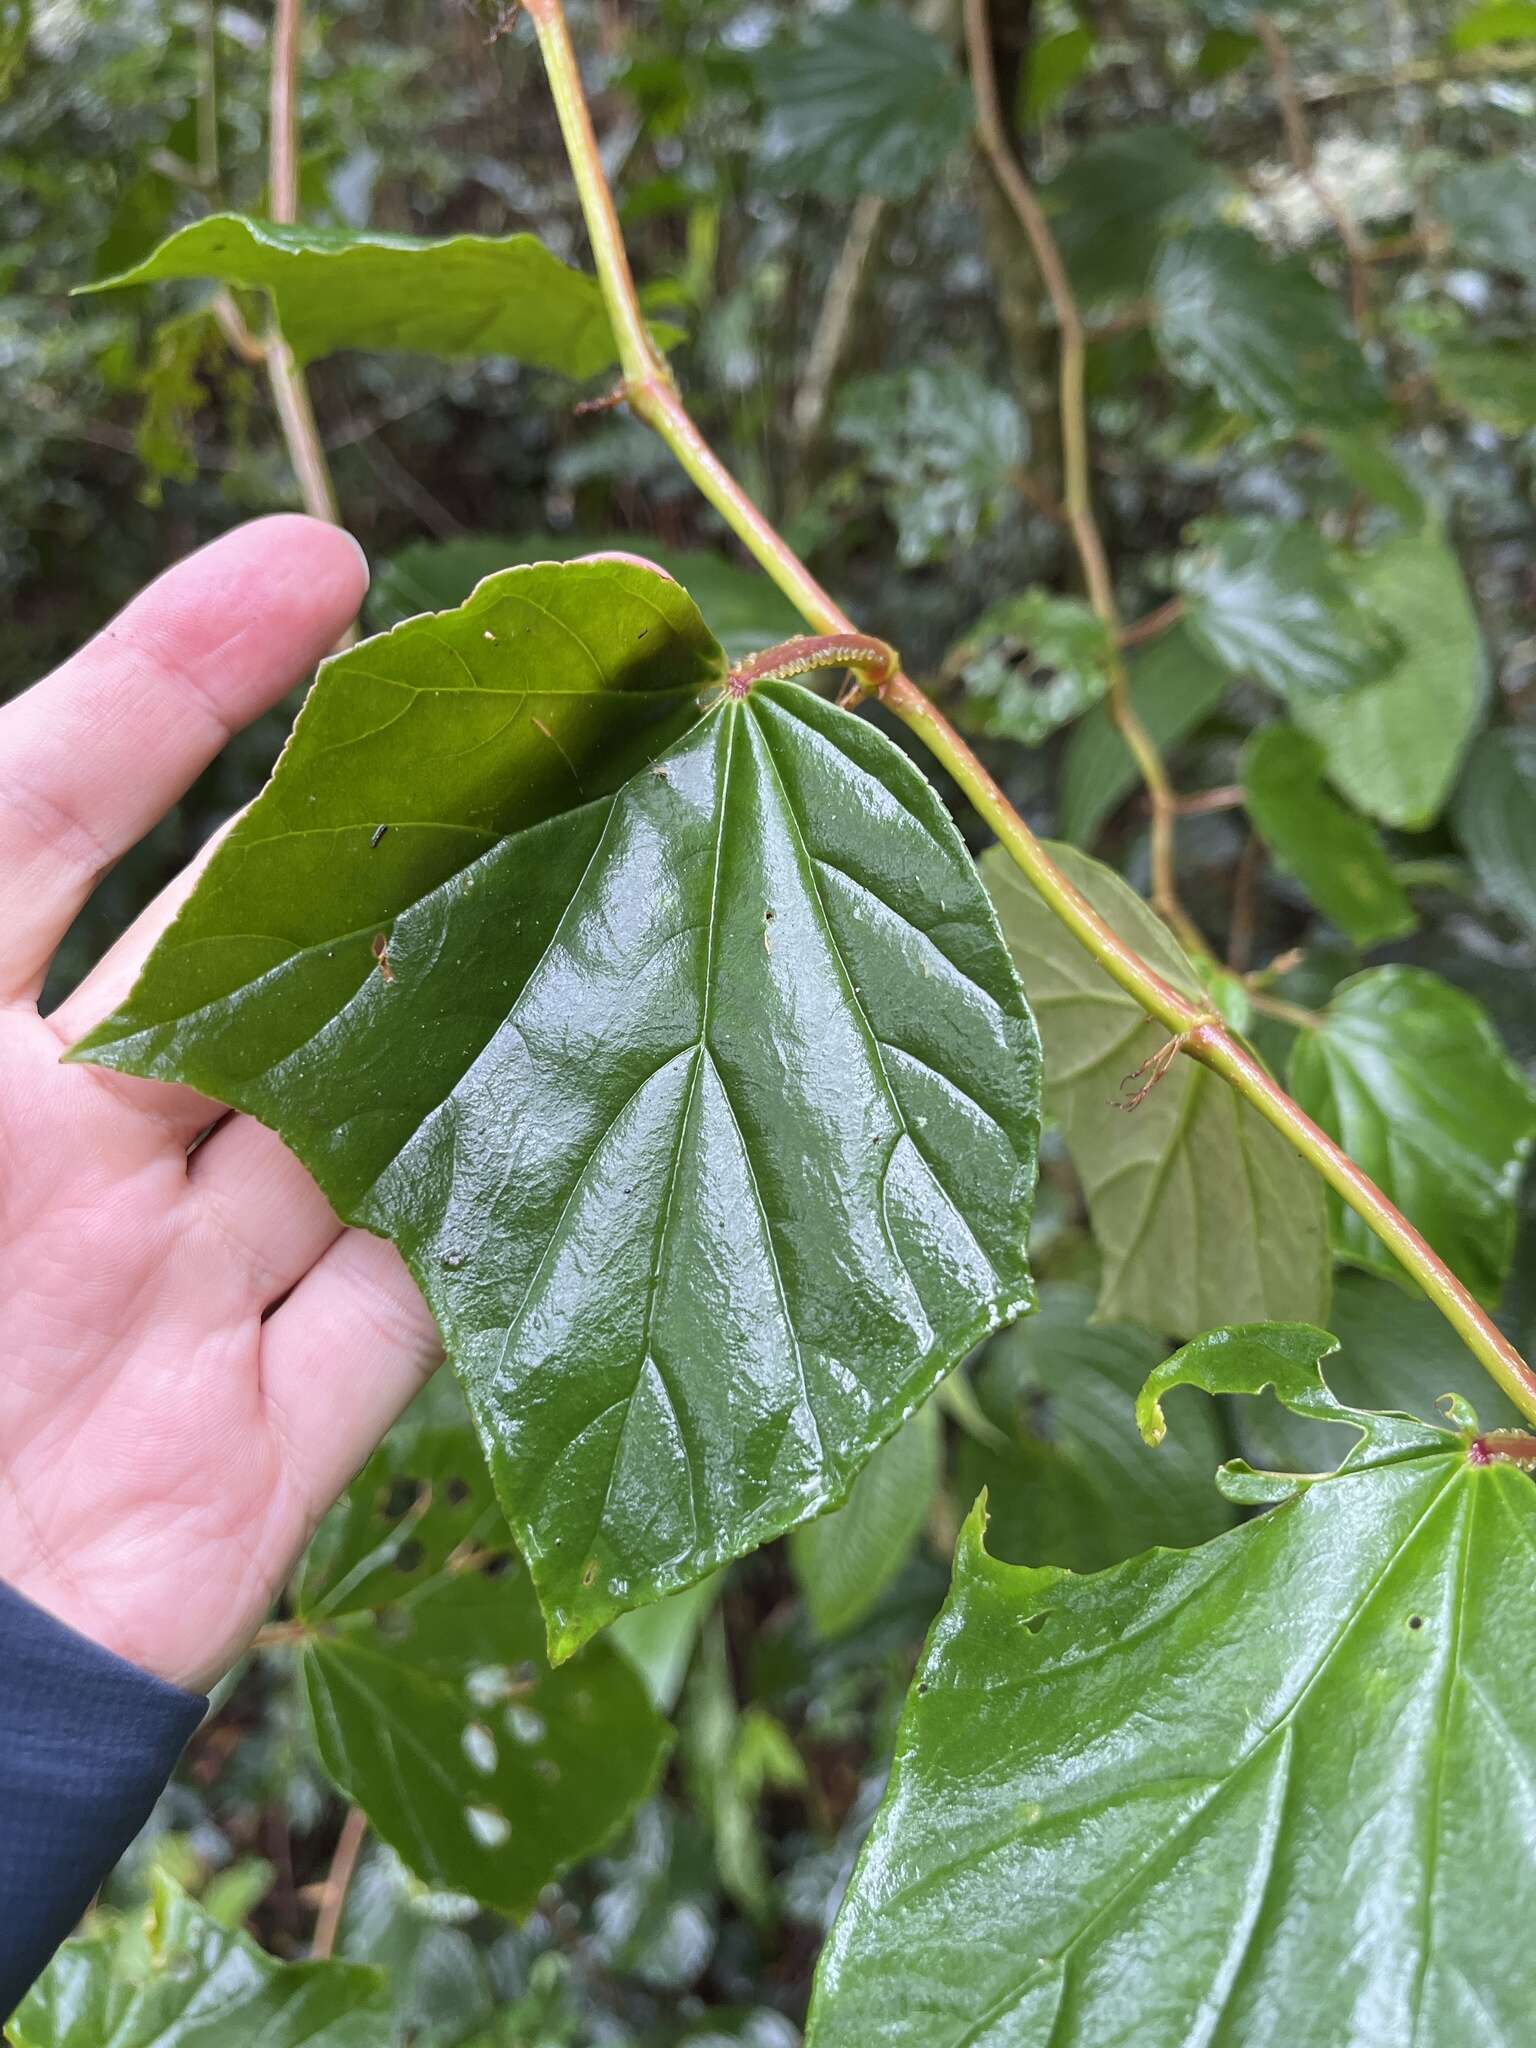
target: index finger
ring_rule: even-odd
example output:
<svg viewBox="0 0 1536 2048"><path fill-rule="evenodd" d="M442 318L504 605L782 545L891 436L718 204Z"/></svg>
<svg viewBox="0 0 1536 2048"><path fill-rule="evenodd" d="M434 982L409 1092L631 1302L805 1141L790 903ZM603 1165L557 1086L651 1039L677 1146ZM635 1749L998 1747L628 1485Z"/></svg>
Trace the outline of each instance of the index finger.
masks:
<svg viewBox="0 0 1536 2048"><path fill-rule="evenodd" d="M241 526L165 572L77 655L0 711L0 1000L36 992L59 940L103 872L151 827L234 733L269 707L332 646L354 615L368 585L362 549L342 530L300 515L278 515Z"/></svg>

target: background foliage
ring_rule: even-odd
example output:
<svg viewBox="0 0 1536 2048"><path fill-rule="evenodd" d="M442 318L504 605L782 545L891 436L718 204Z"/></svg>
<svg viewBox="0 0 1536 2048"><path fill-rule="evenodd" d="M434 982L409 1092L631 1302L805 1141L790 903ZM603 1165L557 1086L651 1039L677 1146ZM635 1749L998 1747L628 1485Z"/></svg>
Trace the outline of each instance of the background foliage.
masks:
<svg viewBox="0 0 1536 2048"><path fill-rule="evenodd" d="M1305 5L1277 14L1291 68L1279 77L1243 0L1041 0L997 10L998 67L1019 155L1041 187L1086 317L1097 496L1130 633L1133 694L1184 790L1215 795L1179 825L1180 892L1221 962L1215 996L1526 1345L1536 1336L1536 1221L1519 1173L1531 1131L1536 947L1536 381L1530 349L1536 274L1536 17L1518 5ZM1315 1465L1314 1424L1252 1400L1181 1416L1157 1454L1136 1436L1131 1396L1169 1341L1248 1313L1327 1323L1344 1343L1330 1379L1348 1398L1426 1405L1473 1369L1337 1217L1332 1311L1322 1198L1207 1074L1190 1067L1125 1119L1107 1101L1157 1039L1130 1013L1092 1049L1072 1027L1073 942L1060 934L1035 983L1054 1117L1032 1245L1041 1312L993 1342L875 1458L842 1514L616 1626L574 1664L549 1673L451 1389L439 1389L327 1528L291 1597L294 1616L337 1615L335 1638L300 1651L279 1636L229 1681L148 1835L111 1881L79 1969L126 1982L155 1966L137 1911L221 1954L243 1926L277 1959L306 1955L352 1792L372 1814L335 1950L390 1977L336 1980L334 2038L421 2044L747 2043L792 2048L817 1951L880 1794L899 1708L972 1500L990 1488L994 1556L1085 1569L1214 1535L1238 1516L1208 1479L1219 1455ZM1147 807L1104 707L1106 644L1082 600L1061 522L1054 334L1026 245L969 139L971 104L944 6L813 8L756 0L616 0L572 10L638 270L685 339L675 359L703 426L831 587L940 691L1018 805L1176 980L1199 973L1095 859L1147 890ZM20 688L176 554L294 493L258 374L231 355L196 283L69 300L210 211L261 211L266 11L193 0L14 0L0 8L1 574L9 614L0 692ZM577 414L568 382L504 360L340 351L309 373L344 512L375 561L372 624L458 601L489 568L623 541L676 565L733 655L791 630L782 602L736 558L659 445L622 413ZM334 0L313 10L302 77L305 223L447 236L531 231L578 265L585 248L549 104L524 24L418 0ZM59 988L266 775L292 706L245 735L94 898L58 963ZM405 1656L465 1824L452 1837L376 1795L378 1720L358 1711L357 1673ZM531 1877L505 1819L596 1758L611 1775L608 1831L559 1801L564 1831ZM507 1646L463 1670L464 1620L495 1605ZM1146 1200L1103 1186L1108 1145L1135 1150ZM1173 1200L1192 1146L1219 1216ZM1064 1080L1052 1023L1100 1063ZM997 883L1006 927L1032 907L1006 874ZM1234 1188L1255 1204L1251 1231L1232 1226Z"/></svg>

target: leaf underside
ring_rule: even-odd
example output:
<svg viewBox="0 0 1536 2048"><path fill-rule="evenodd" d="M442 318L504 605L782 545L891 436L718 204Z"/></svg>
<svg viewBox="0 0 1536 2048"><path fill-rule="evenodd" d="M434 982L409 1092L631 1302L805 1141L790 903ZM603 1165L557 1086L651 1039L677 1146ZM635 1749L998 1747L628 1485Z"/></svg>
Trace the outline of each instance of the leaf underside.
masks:
<svg viewBox="0 0 1536 2048"><path fill-rule="evenodd" d="M1359 2048L1360 2043L1515 2046L1529 2038L1526 1990L1508 1966L1536 1909L1535 1667L1527 1621L1536 1493L1517 1467L1472 1462L1457 1437L1385 1416L1340 1472L1194 1552L1153 1551L1092 1578L1003 1565L986 1554L980 1505L962 1533L951 1597L933 1632L902 1722L890 1789L823 1958L809 2048L1052 2048Z"/></svg>
<svg viewBox="0 0 1536 2048"><path fill-rule="evenodd" d="M188 1081L278 1130L345 1218L395 1240L424 1291L470 1399L501 1498L562 1657L617 1613L677 1588L843 1497L863 1461L980 1337L1031 1304L1025 1249L1038 1131L1039 1047L1023 994L964 846L934 793L902 754L868 726L792 684L695 701L722 674L720 654L683 591L649 571L606 565L537 565L488 579L460 611L412 621L326 665L269 787L224 844L123 1007L74 1052L129 1072Z"/></svg>
<svg viewBox="0 0 1536 2048"><path fill-rule="evenodd" d="M1120 1108L1127 1079L1166 1045L1168 1034L1124 993L1048 910L999 849L985 855L982 866L1044 1037L1049 1109L1059 1120L1085 1194L1104 1269L1097 1313L1186 1337L1238 1315L1316 1321L1326 1313L1329 1285L1326 1207L1318 1178L1254 1109L1206 1069L1179 1057L1135 1109ZM1184 995L1204 1003L1195 971L1159 920L1116 874L1070 847L1056 845L1051 856L1112 927Z"/></svg>
<svg viewBox="0 0 1536 2048"><path fill-rule="evenodd" d="M291 226L222 213L181 228L131 269L87 288L93 292L172 279L206 279L271 293L285 338L301 362L347 347L422 352L445 358L501 355L578 378L594 376L617 360L611 330L596 280L563 264L529 233L498 238L470 235L428 241L374 231Z"/></svg>

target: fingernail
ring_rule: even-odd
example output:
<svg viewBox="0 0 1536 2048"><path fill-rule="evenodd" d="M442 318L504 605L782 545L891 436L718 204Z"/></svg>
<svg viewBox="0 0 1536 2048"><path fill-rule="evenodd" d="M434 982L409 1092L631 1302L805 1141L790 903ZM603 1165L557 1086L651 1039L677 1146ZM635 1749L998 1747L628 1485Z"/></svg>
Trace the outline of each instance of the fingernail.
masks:
<svg viewBox="0 0 1536 2048"><path fill-rule="evenodd" d="M371 567L366 553L360 541L346 528L338 528L354 549L363 574L363 586L365 595L371 584Z"/></svg>

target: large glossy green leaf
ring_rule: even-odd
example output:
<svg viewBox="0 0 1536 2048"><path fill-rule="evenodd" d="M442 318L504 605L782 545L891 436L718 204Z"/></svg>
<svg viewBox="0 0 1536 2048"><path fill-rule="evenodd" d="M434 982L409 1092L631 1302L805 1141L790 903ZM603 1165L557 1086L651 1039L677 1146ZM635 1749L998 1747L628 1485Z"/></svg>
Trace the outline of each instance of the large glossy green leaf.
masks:
<svg viewBox="0 0 1536 2048"><path fill-rule="evenodd" d="M1522 926L1525 932L1536 939L1536 728L1501 728L1483 736L1474 747L1456 797L1452 822L1489 896Z"/></svg>
<svg viewBox="0 0 1536 2048"><path fill-rule="evenodd" d="M1336 698L1296 696L1289 707L1298 722L1323 746L1331 781L1359 808L1393 827L1421 829L1434 820L1446 800L1481 712L1487 686L1486 664L1475 612L1455 555L1439 538L1403 536L1358 559L1354 574L1360 592L1395 629L1406 651L1384 677Z"/></svg>
<svg viewBox="0 0 1536 2048"><path fill-rule="evenodd" d="M1536 1489L1514 1464L1484 1461L1462 1438L1402 1417L1349 1415L1364 1437L1336 1475L1290 1491L1286 1504L1190 1552L1154 1551L1093 1577L1004 1565L987 1554L980 1504L961 1535L950 1599L931 1637L903 1718L889 1790L822 1959L808 2048L1384 2048L1517 2048L1529 2038L1526 1986L1509 1962L1536 1907L1530 1753L1536 1742L1536 1637L1529 1606ZM1284 1398L1311 1415L1332 1409L1309 1360L1330 1345L1321 1332L1226 1330L1163 1375L1243 1393L1274 1379Z"/></svg>
<svg viewBox="0 0 1536 2048"><path fill-rule="evenodd" d="M1250 672L1289 702L1302 695L1345 692L1385 676L1404 651L1402 640L1351 581L1350 564L1312 527L1252 519L1206 521L1198 531L1199 546L1179 559L1176 573L1185 601L1188 631L1232 671Z"/></svg>
<svg viewBox="0 0 1536 2048"><path fill-rule="evenodd" d="M1221 701L1232 681L1226 667L1206 652L1181 622L1131 658L1129 690L1139 716L1161 751L1168 752L1202 723ZM1090 710L1073 730L1064 758L1059 795L1061 835L1082 847L1089 847L1107 818L1139 783L1139 771L1106 705Z"/></svg>
<svg viewBox="0 0 1536 2048"><path fill-rule="evenodd" d="M7 2024L4 2038L16 2048L376 2048L388 2025L382 1979L376 1970L334 1962L281 1965L265 1955L244 1934L223 1928L164 1875L155 1874L147 1929L129 1925L116 1937L91 1937L66 1944Z"/></svg>
<svg viewBox="0 0 1536 2048"><path fill-rule="evenodd" d="M1121 1108L1123 1081L1164 1046L1168 1035L1119 989L1044 905L1000 849L983 859L983 870L1043 1035L1048 1107L1060 1124L1083 1187L1104 1268L1098 1314L1182 1336L1213 1326L1225 1316L1319 1318L1326 1312L1329 1282L1326 1211L1318 1178L1254 1110L1206 1068L1179 1057L1136 1109ZM1207 1001L1194 968L1155 915L1112 870L1063 845L1052 856L1111 926L1192 1001Z"/></svg>
<svg viewBox="0 0 1536 2048"><path fill-rule="evenodd" d="M410 621L326 664L271 784L223 845L127 1001L75 1053L138 1074L178 1075L273 1125L315 1174L342 1215L398 1243L443 1329L561 1657L619 1612L675 1589L841 1498L867 1456L981 1337L1030 1303L1024 1245L1034 1174L1040 1068L1034 1027L988 902L947 812L904 755L865 723L791 684L724 692L721 654L682 589L646 570L610 564L515 568L482 584L461 611Z"/></svg>
<svg viewBox="0 0 1536 2048"><path fill-rule="evenodd" d="M1374 827L1335 798L1323 780L1323 753L1317 743L1291 726L1265 727L1251 738L1241 757L1240 772L1249 817L1279 867L1296 878L1317 906L1358 946L1369 947L1413 930L1416 916Z"/></svg>
<svg viewBox="0 0 1536 2048"><path fill-rule="evenodd" d="M1090 304L1144 296L1152 267L1164 237L1210 218L1228 185L1223 173L1201 156L1184 128L1139 122L1120 133L1095 137L1074 150L1059 173L1043 189L1042 196L1077 295Z"/></svg>
<svg viewBox="0 0 1536 2048"><path fill-rule="evenodd" d="M1155 1453L1142 1440L1135 1422L1135 1397L1164 1354L1163 1340L1132 1324L1092 1322L1093 1296L1088 1288L1056 1282L1042 1287L1038 1312L990 1341L976 1372L976 1394L1001 1443L967 1438L957 1453L954 1488L967 1502L987 1490L992 1554L1012 1562L1057 1564L1077 1571L1102 1569L1155 1544L1188 1545L1208 1539L1230 1525L1236 1515L1212 1485L1211 1473L1223 1454L1221 1431L1211 1404L1188 1405L1171 1442Z"/></svg>
<svg viewBox="0 0 1536 2048"><path fill-rule="evenodd" d="M1435 185L1433 200L1436 213L1450 231L1456 258L1536 282L1536 169L1513 155L1479 163L1463 163L1446 172Z"/></svg>
<svg viewBox="0 0 1536 2048"><path fill-rule="evenodd" d="M1115 641L1085 602L1036 588L991 606L946 657L945 670L959 679L965 692L956 710L957 723L985 737L1010 738L1033 746L1101 700L1108 690Z"/></svg>
<svg viewBox="0 0 1536 2048"><path fill-rule="evenodd" d="M768 107L760 151L765 168L779 185L840 200L867 191L898 201L912 198L968 133L972 118L972 98L942 41L893 11L857 9L812 23L796 46L765 52L755 67Z"/></svg>
<svg viewBox="0 0 1536 2048"><path fill-rule="evenodd" d="M369 625L382 631L422 612L445 610L461 605L483 578L506 568L544 561L562 562L604 551L623 551L653 561L687 589L726 655L734 662L802 632L800 614L763 572L703 550L673 548L646 535L617 533L536 533L502 537L478 535L455 540L414 542L385 560L376 570L366 604Z"/></svg>
<svg viewBox="0 0 1536 2048"><path fill-rule="evenodd" d="M1222 224L1204 228L1166 245L1153 272L1154 332L1163 361L1185 382L1212 389L1228 409L1277 428L1354 427L1386 412L1385 391L1351 331L1339 302L1299 258L1271 259L1251 234Z"/></svg>
<svg viewBox="0 0 1536 2048"><path fill-rule="evenodd" d="M499 238L465 235L434 241L362 230L288 226L221 213L179 230L136 266L86 289L97 291L172 279L205 279L271 293L285 337L301 361L344 348L418 351L446 358L500 355L581 378L598 374L617 359L597 281L565 266L528 233Z"/></svg>
<svg viewBox="0 0 1536 2048"><path fill-rule="evenodd" d="M843 1506L791 1533L791 1559L814 1626L826 1637L841 1634L864 1617L905 1563L921 1535L941 1477L942 1431L938 1408L932 1400L917 1411L865 1466Z"/></svg>
<svg viewBox="0 0 1536 2048"><path fill-rule="evenodd" d="M515 1555L468 1417L454 1398L459 1417L440 1421L407 1415L318 1531L294 1590L295 1617L304 1627L304 1682L322 1760L339 1785L419 1878L517 1916L529 1911L547 1882L606 1842L650 1792L670 1739L633 1666L607 1643L593 1643L555 1672L546 1660L542 1618L530 1580Z"/></svg>
<svg viewBox="0 0 1536 2048"><path fill-rule="evenodd" d="M1512 1254L1520 1169L1536 1138L1536 1089L1515 1067L1478 1002L1423 968L1392 966L1370 970L1341 984L1324 1012L1320 1028L1300 1033L1290 1061L1291 1093L1390 1197L1466 1284L1484 1300L1496 1301ZM1355 1263L1394 1277L1399 1269L1391 1254L1352 1212L1331 1195L1338 1248Z"/></svg>

